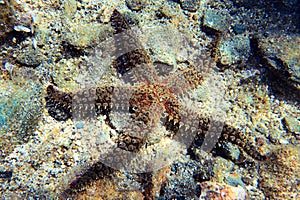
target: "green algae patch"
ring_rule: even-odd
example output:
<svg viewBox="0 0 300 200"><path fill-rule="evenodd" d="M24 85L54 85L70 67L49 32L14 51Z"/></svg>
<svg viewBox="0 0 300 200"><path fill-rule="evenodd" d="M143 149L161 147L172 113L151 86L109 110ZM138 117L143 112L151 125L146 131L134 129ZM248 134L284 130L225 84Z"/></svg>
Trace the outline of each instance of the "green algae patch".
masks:
<svg viewBox="0 0 300 200"><path fill-rule="evenodd" d="M0 79L0 84L3 89L0 93L0 146L3 152L9 152L13 148L12 146L26 142L28 142L32 135L38 123L41 116L43 104L42 101L42 86L34 80L28 80L24 79L23 80L24 76L18 76L13 78L13 80L6 80Z"/></svg>

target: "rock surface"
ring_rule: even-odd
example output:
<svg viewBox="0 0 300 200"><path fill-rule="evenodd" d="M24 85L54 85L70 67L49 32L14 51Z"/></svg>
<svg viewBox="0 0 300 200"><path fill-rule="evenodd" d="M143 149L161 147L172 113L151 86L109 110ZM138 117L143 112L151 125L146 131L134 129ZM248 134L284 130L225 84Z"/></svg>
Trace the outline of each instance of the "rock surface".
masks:
<svg viewBox="0 0 300 200"><path fill-rule="evenodd" d="M222 40L218 48L219 54L219 62L223 65L230 65L235 64L241 61L245 61L249 58L251 49L250 45L250 41L248 37L243 35L235 35L235 36L229 39Z"/></svg>
<svg viewBox="0 0 300 200"><path fill-rule="evenodd" d="M191 12L193 12L197 11L198 8L200 4L200 0L180 0L180 4L183 10L187 10Z"/></svg>
<svg viewBox="0 0 300 200"><path fill-rule="evenodd" d="M260 40L259 47L263 53L266 60L267 60L268 66L274 73L281 77L282 81L287 82L294 87L300 90L300 52L299 48L300 44L300 36L297 34L293 35L274 35Z"/></svg>
<svg viewBox="0 0 300 200"><path fill-rule="evenodd" d="M243 200L247 199L247 194L246 190L239 186L237 187L232 186L228 185L211 182L203 182L202 184L201 182L202 193L200 197L200 199L236 199Z"/></svg>
<svg viewBox="0 0 300 200"><path fill-rule="evenodd" d="M220 32L226 32L229 28L229 17L227 12L226 11L226 10L208 9L205 13L204 15L203 24L204 27L208 27L210 29Z"/></svg>

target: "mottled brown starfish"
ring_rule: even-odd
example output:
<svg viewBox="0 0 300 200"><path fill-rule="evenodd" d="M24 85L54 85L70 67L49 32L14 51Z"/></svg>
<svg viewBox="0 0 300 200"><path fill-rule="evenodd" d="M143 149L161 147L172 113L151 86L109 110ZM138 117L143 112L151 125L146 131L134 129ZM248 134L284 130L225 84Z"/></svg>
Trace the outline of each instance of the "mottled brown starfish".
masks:
<svg viewBox="0 0 300 200"><path fill-rule="evenodd" d="M150 57L137 39L124 18L117 10L114 10L111 19L111 24L115 31L120 37L115 37L115 43L116 51L127 52L123 54L116 52L117 55L122 54L114 61L113 65L123 81L129 83L122 86L101 86L89 89L82 92L70 93L63 92L50 84L47 89L46 106L50 115L57 120L62 121L72 118L80 112L81 119L87 119L92 115L106 115L106 121L114 130L116 128L110 119L110 113L114 110L124 110L130 113L130 122L125 130L116 130L119 135L117 142L119 148L133 152L138 152L143 145L147 144L147 137L151 132L152 128L158 123L162 123L170 133L170 137L177 136L179 142L186 142L186 132L192 132L195 137L194 141L203 141L212 125L210 119L204 117L198 112L192 109L188 109L181 100L181 97L188 94L190 90L198 87L201 83L203 79L203 74L201 70L190 63L189 67L172 75L165 77L158 76L160 70L165 69L152 63ZM266 159L259 153L250 141L245 141L246 138L244 133L228 125L221 123L213 123L221 127L221 133L218 142L230 142L237 145L254 158L260 160ZM110 168L99 162L93 165L79 177L70 184L70 190L75 191L82 190L90 181L98 179L111 172ZM199 66L209 68L212 63L210 58L205 54L201 56L203 66ZM220 128L216 126L216 131Z"/></svg>
<svg viewBox="0 0 300 200"><path fill-rule="evenodd" d="M121 49L122 51L127 52L118 57L113 64L117 72L125 82L135 82L135 85L111 86L102 86L83 91L75 94L62 92L51 85L47 88L47 94L46 101L49 114L57 120L65 120L79 114L82 119L86 119L91 115L106 115L108 124L115 129L110 120L109 112L124 109L131 114L131 120L126 130L117 130L120 134L118 143L120 148L130 151L138 151L140 146L144 144L146 135L150 132L152 127L160 120L163 113L166 119L162 120L167 130L176 134L179 130L181 125L191 129L207 130L207 125L205 120L201 122L190 122L194 114L190 111L186 110L179 97L187 94L189 90L196 88L201 82L203 78L201 72L192 66L180 72L173 76L162 78L158 76L149 56L139 43L134 34L130 29L125 19L119 12L115 10L111 18L111 23L115 30L115 34L120 34L115 39L115 45L117 50ZM136 136L132 137L128 132L134 132ZM89 113L90 110L96 113ZM205 63L210 65L209 61ZM139 137L136 133L140 133Z"/></svg>

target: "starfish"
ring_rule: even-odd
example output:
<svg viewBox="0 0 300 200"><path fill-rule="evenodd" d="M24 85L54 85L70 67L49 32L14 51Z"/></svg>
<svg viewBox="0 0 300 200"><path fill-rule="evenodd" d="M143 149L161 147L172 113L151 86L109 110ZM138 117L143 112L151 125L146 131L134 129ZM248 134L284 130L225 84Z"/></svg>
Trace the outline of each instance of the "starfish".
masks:
<svg viewBox="0 0 300 200"><path fill-rule="evenodd" d="M119 11L114 10L110 20L111 24L114 29L116 55L120 55L114 60L113 65L120 78L126 84L120 85L106 85L90 88L86 90L78 92L66 92L62 91L53 85L49 85L46 90L46 107L50 116L59 121L64 121L68 119L77 118L87 120L92 116L105 115L107 124L118 133L118 139L115 141L118 148L130 152L138 153L143 146L147 145L147 139L152 132L155 126L159 123L163 125L169 133L168 137L185 144L189 139L189 135L193 134L193 141L200 141L204 145L205 138L209 138L218 142L230 142L237 145L252 157L259 160L264 160L265 156L259 154L254 145L250 141L246 141L245 133L229 125L221 123L212 123L212 120L207 117L202 116L201 112L186 106L182 98L189 95L190 91L199 87L204 79L204 70L198 70L212 67L213 63L209 55L205 53L200 56L202 66L194 66L193 63L188 63L187 69L179 70L172 74L165 71L166 67L156 63L152 63L149 54L142 46L125 19ZM70 191L80 191L93 180L96 180L110 174L113 170L101 162L97 162L87 169L82 175L70 183ZM116 111L129 113L130 117L124 129L117 128L111 119L111 113ZM210 135L209 129L219 130L220 134L216 135ZM189 149L193 152L193 147ZM167 76L159 76L162 74Z"/></svg>

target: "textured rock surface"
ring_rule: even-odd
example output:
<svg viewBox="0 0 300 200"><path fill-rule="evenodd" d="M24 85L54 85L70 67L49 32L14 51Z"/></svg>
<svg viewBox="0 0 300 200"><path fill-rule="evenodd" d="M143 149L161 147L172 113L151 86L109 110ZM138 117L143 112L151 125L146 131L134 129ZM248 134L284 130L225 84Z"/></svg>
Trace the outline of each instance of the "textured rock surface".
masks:
<svg viewBox="0 0 300 200"><path fill-rule="evenodd" d="M5 1L1 1L3 2L0 2L0 14L0 38L7 32L12 30L13 28L13 19L14 21L13 14L13 3L11 3L11 4Z"/></svg>
<svg viewBox="0 0 300 200"><path fill-rule="evenodd" d="M300 89L300 52L299 48L300 44L300 38L298 34L293 35L287 35L289 36L281 35L276 35L260 40L259 47L263 53L266 60L271 70L285 81L297 88Z"/></svg>
<svg viewBox="0 0 300 200"><path fill-rule="evenodd" d="M299 177L300 161L299 163L300 156L299 147L286 146L275 151L269 161L263 164L260 169L260 177L259 184L266 196L266 197L271 198L289 199L298 198L300 192L299 181L300 175Z"/></svg>
<svg viewBox="0 0 300 200"><path fill-rule="evenodd" d="M166 199L183 199L181 198L193 199L198 198L201 192L201 186L197 184L194 177L194 173L198 171L199 167L198 163L194 161L190 161L192 162L184 163L180 162L175 164L171 166L171 172L169 176L168 180L162 187L160 191L160 197Z"/></svg>
<svg viewBox="0 0 300 200"><path fill-rule="evenodd" d="M11 151L17 144L21 144L29 141L33 135L40 118L42 114L43 106L43 99L41 98L43 93L42 85L36 82L36 75L33 70L23 69L10 69L13 70L7 73L14 73L13 81L9 80L0 79L1 86L0 99L0 145L0 152L2 156L6 154ZM1 72L5 73L5 70L1 70Z"/></svg>
<svg viewBox="0 0 300 200"><path fill-rule="evenodd" d="M225 11L227 10L208 9L205 13L203 21L203 26L216 31L221 32L225 32L228 30L229 26L229 22L228 17L229 19L228 13Z"/></svg>
<svg viewBox="0 0 300 200"><path fill-rule="evenodd" d="M222 40L218 48L219 54L219 60L222 65L231 65L241 61L247 61L247 60L250 55L251 48L250 47L250 41L248 37L243 35L238 35L226 40Z"/></svg>
<svg viewBox="0 0 300 200"><path fill-rule="evenodd" d="M202 184L201 182L202 193L200 197L200 199L246 199L247 197L247 193L245 189L239 186L240 187L229 186L231 185L220 184L212 182L203 182Z"/></svg>
<svg viewBox="0 0 300 200"><path fill-rule="evenodd" d="M138 11L145 7L147 3L147 1L143 0L126 0L126 4L131 10Z"/></svg>
<svg viewBox="0 0 300 200"><path fill-rule="evenodd" d="M300 120L299 118L295 118L288 116L284 118L284 122L286 126L289 131L297 134L300 134Z"/></svg>
<svg viewBox="0 0 300 200"><path fill-rule="evenodd" d="M197 11L198 7L199 9L200 4L200 0L180 0L180 4L183 10L187 10L193 12Z"/></svg>

